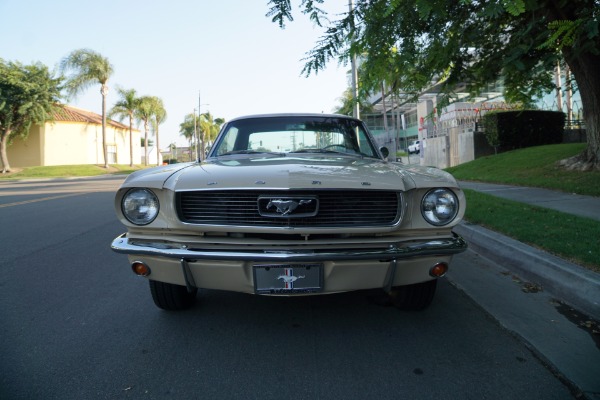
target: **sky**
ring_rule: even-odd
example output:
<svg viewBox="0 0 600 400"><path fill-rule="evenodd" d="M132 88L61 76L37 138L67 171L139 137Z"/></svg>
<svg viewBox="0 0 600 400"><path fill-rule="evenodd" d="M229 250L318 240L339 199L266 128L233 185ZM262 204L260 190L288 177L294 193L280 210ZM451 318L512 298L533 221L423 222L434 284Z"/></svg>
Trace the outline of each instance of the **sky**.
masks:
<svg viewBox="0 0 600 400"><path fill-rule="evenodd" d="M267 16L268 0L104 0L100 2L65 0L0 0L0 58L25 64L40 62L55 70L62 59L74 50L84 48L94 50L108 59L115 69L109 82L108 109L119 99L115 88L135 89L138 95L156 96L162 98L168 117L159 129L161 149L174 142L183 146L188 143L179 133L179 126L194 109L228 120L243 115L280 112L300 112L331 113L341 104L341 98L349 83L347 73L350 68L332 61L325 70L307 77L301 74L306 54L323 34L323 29L315 26L299 9L300 0L292 0L294 21L282 29ZM65 100L67 104L101 114L100 84L91 87L76 98ZM323 7L334 21L349 9L347 0L327 0Z"/></svg>

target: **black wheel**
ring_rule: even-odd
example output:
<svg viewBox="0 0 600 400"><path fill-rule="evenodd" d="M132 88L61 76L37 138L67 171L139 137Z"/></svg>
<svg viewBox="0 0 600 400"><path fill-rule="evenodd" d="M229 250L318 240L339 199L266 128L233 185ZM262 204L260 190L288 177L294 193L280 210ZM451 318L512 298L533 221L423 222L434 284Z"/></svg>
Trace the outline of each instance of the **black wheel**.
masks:
<svg viewBox="0 0 600 400"><path fill-rule="evenodd" d="M432 280L426 282L410 285L394 287L389 294L391 303L398 308L404 310L422 310L428 307L431 303L435 294L437 284L437 280Z"/></svg>
<svg viewBox="0 0 600 400"><path fill-rule="evenodd" d="M196 299L197 289L195 289L191 292L188 292L187 288L184 286L150 280L149 281L150 288L153 300L156 306L162 309L171 311L187 309L193 305Z"/></svg>

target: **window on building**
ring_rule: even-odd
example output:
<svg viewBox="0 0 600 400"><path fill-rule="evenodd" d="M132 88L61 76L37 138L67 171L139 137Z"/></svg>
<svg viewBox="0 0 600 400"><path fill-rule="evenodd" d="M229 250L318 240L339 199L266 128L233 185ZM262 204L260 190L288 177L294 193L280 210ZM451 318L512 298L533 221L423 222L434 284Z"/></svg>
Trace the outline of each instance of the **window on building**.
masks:
<svg viewBox="0 0 600 400"><path fill-rule="evenodd" d="M108 145L107 147L108 159L108 163L111 164L116 164L117 162L117 149L116 145Z"/></svg>

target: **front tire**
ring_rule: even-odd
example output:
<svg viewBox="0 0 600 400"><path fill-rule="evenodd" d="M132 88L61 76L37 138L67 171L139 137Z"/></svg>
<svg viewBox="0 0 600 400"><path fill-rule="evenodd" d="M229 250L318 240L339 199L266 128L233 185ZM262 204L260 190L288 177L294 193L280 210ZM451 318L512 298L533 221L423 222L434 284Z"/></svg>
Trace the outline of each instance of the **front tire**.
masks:
<svg viewBox="0 0 600 400"><path fill-rule="evenodd" d="M195 289L191 292L188 292L187 288L184 286L167 283L151 280L149 280L150 289L154 303L158 307L165 310L172 311L188 309L194 304L196 299L197 289Z"/></svg>
<svg viewBox="0 0 600 400"><path fill-rule="evenodd" d="M418 311L426 309L431 303L434 297L437 285L437 279L425 282L411 285L393 287L389 294L391 303L396 307L403 310Z"/></svg>

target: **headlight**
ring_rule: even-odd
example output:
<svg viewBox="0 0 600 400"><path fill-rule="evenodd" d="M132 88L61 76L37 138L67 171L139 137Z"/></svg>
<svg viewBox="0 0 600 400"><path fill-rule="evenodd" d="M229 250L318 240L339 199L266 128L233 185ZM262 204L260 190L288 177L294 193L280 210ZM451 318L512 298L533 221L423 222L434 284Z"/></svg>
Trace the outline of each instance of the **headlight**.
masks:
<svg viewBox="0 0 600 400"><path fill-rule="evenodd" d="M423 198L421 206L421 212L426 221L435 226L442 226L451 222L456 216L458 212L458 200L455 194L450 190L442 188L429 190Z"/></svg>
<svg viewBox="0 0 600 400"><path fill-rule="evenodd" d="M152 222L158 214L159 210L159 202L155 194L151 191L147 189L136 188L128 191L122 199L121 206L123 214L127 220L136 225L146 225Z"/></svg>

